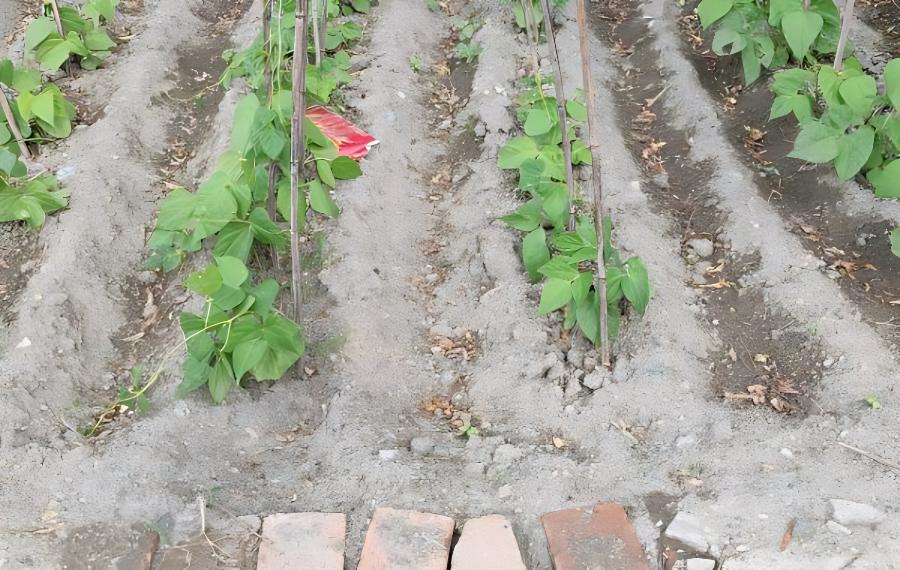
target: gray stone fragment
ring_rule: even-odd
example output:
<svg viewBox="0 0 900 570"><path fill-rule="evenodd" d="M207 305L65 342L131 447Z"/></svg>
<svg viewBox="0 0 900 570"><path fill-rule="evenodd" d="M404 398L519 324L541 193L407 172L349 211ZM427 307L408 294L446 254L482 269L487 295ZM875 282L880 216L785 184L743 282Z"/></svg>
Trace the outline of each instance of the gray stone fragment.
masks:
<svg viewBox="0 0 900 570"><path fill-rule="evenodd" d="M410 443L410 450L417 455L426 455L430 453L434 450L435 444L431 438L424 436L417 436L412 439Z"/></svg>
<svg viewBox="0 0 900 570"><path fill-rule="evenodd" d="M548 370L546 376L548 380L556 381L563 377L565 373L566 369L564 364L557 359L556 363Z"/></svg>
<svg viewBox="0 0 900 570"><path fill-rule="evenodd" d="M716 564L715 560L699 558L691 558L686 561L686 570L714 570Z"/></svg>
<svg viewBox="0 0 900 570"><path fill-rule="evenodd" d="M826 528L832 532L836 534L851 535L853 531L846 527L832 520L826 521Z"/></svg>
<svg viewBox="0 0 900 570"><path fill-rule="evenodd" d="M567 360L570 364L576 368L582 368L584 364L584 354L577 347L573 347L568 351L567 356Z"/></svg>
<svg viewBox="0 0 900 570"><path fill-rule="evenodd" d="M520 459L523 455L522 451L513 445L509 444L500 444L494 452L493 461L499 464L510 464Z"/></svg>
<svg viewBox="0 0 900 570"><path fill-rule="evenodd" d="M666 536L700 552L707 552L710 548L710 543L699 519L695 516L691 514L683 512L679 512L664 531Z"/></svg>
<svg viewBox="0 0 900 570"><path fill-rule="evenodd" d="M696 238L689 240L685 245L690 249L699 257L703 258L711 256L714 252L714 245L711 240L704 238Z"/></svg>
<svg viewBox="0 0 900 570"><path fill-rule="evenodd" d="M847 526L873 526L882 522L885 517L884 513L870 505L842 499L831 499L832 519L838 523Z"/></svg>
<svg viewBox="0 0 900 570"><path fill-rule="evenodd" d="M600 389L603 385L610 375L609 371L602 368L598 368L586 375L582 382L585 387L594 390Z"/></svg>

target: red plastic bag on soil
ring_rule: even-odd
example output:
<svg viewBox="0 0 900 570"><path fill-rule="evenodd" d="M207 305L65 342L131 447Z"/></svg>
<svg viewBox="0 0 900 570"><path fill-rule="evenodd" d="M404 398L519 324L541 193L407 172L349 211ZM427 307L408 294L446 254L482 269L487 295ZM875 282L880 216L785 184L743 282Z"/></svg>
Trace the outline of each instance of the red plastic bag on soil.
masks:
<svg viewBox="0 0 900 570"><path fill-rule="evenodd" d="M371 135L363 131L339 115L322 106L314 106L307 108L305 116L322 131L322 133L336 144L339 156L346 156L353 159L358 160L367 155L369 150L379 142Z"/></svg>

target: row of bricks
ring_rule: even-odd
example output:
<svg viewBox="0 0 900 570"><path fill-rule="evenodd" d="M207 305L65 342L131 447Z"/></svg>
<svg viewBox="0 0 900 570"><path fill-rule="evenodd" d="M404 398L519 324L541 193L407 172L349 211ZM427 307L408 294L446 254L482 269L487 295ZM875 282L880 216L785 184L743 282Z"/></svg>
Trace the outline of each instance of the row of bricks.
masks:
<svg viewBox="0 0 900 570"><path fill-rule="evenodd" d="M367 531L357 570L446 570L449 562L450 570L526 570L510 522L502 515L490 515L467 521L451 554L451 545L455 524L453 519L440 515L380 507L375 511ZM622 506L615 504L598 504L593 507L567 509L544 514L542 521L555 570L585 569L648 570L643 550ZM257 570L344 570L346 515L334 513L294 513L272 515L264 519Z"/></svg>

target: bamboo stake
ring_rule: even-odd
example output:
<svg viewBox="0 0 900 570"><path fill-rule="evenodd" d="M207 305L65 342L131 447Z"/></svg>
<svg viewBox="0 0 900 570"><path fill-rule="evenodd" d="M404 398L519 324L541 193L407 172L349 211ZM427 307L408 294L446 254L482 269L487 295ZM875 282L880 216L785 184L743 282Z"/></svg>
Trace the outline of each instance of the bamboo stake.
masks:
<svg viewBox="0 0 900 570"><path fill-rule="evenodd" d="M18 126L14 115L7 99L4 85L0 82L0 103L8 125L17 142L19 148L22 155L28 159L32 159L32 156Z"/></svg>
<svg viewBox="0 0 900 570"><path fill-rule="evenodd" d="M328 4L328 0L312 0L315 2L319 2L320 20L315 24L317 28L316 33L318 34L321 45L317 46L317 50L324 50L324 46L327 36ZM321 53L317 52L317 65L321 60Z"/></svg>
<svg viewBox="0 0 900 570"><path fill-rule="evenodd" d="M292 72L293 113L292 120L291 177L290 200L291 217L290 224L291 252L292 294L294 320L299 324L301 315L301 290L300 257L298 228L299 206L299 192L305 148L303 121L305 106L305 79L307 60L307 0L296 0L295 30Z"/></svg>
<svg viewBox="0 0 900 570"><path fill-rule="evenodd" d="M315 55L314 64L318 67L321 62L321 41L319 23L320 13L320 4L318 0L313 0L310 15L312 23L313 34L314 54Z"/></svg>
<svg viewBox="0 0 900 570"><path fill-rule="evenodd" d="M843 68L843 55L849 34L849 30L853 16L854 0L846 0L841 16L841 30L835 56L834 70L839 73Z"/></svg>
<svg viewBox="0 0 900 570"><path fill-rule="evenodd" d="M597 263L597 281L596 285L600 299L600 324L601 358L603 366L610 367L610 358L606 280L606 272L604 254L604 241L601 173L599 147L599 123L592 79L590 50L588 42L587 15L585 7L585 0L576 0L576 14L578 26L581 61L584 91L588 114L589 144L592 156L593 215L595 223L598 246Z"/></svg>
<svg viewBox="0 0 900 570"><path fill-rule="evenodd" d="M274 9L274 0L263 0L263 38L264 60L264 82L266 87L267 101L268 106L271 107L274 90L271 61L272 57L271 48L271 25ZM276 217L276 204L275 185L277 178L278 166L276 162L270 161L268 171L267 213L273 221ZM275 268L281 267L276 247L272 245L271 253Z"/></svg>
<svg viewBox="0 0 900 570"><path fill-rule="evenodd" d="M545 35L547 39L550 57L554 67L555 77L555 90L558 116L562 138L562 144L566 170L566 185L570 208L570 214L568 227L569 231L574 231L576 223L576 208L572 159L571 142L568 136L567 116L565 106L565 93L562 73L557 46L551 20L551 12L548 0L541 0L543 10Z"/></svg>
<svg viewBox="0 0 900 570"><path fill-rule="evenodd" d="M538 37L534 20L533 7L530 0L521 0L521 4L526 25L526 35L529 41L532 68L532 72L539 84L540 82L540 71L537 47Z"/></svg>
<svg viewBox="0 0 900 570"><path fill-rule="evenodd" d="M51 8L58 33L61 38L65 39L65 34L58 5L57 0L50 0ZM71 64L71 60L67 59L65 64L67 76L72 77L73 75Z"/></svg>

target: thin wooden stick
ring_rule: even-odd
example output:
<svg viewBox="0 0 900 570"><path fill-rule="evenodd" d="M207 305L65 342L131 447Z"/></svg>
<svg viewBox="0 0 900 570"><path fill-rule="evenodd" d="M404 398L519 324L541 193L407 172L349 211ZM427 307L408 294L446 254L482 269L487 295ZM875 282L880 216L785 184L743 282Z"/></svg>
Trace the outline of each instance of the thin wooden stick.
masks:
<svg viewBox="0 0 900 570"><path fill-rule="evenodd" d="M0 82L0 103L9 128L16 140L21 153L24 156L28 159L33 158L18 126L14 115L7 99L4 85Z"/></svg>
<svg viewBox="0 0 900 570"><path fill-rule="evenodd" d="M600 299L600 333L602 366L610 367L610 358L607 295L606 286L606 272L604 254L604 242L602 192L599 140L599 123L592 79L590 50L588 42L587 17L584 0L576 0L576 14L578 26L582 72L585 98L588 112L589 141L592 158L593 213L598 244L597 265L597 281L596 285Z"/></svg>
<svg viewBox="0 0 900 570"><path fill-rule="evenodd" d="M51 8L58 33L61 38L65 39L65 34L58 5L57 0L50 0ZM67 59L65 64L67 76L72 77L73 75L71 64L71 60Z"/></svg>
<svg viewBox="0 0 900 570"><path fill-rule="evenodd" d="M876 462L884 466L900 472L900 465L884 458L864 450L842 442L834 442L838 445L855 452Z"/></svg>
<svg viewBox="0 0 900 570"><path fill-rule="evenodd" d="M853 16L854 0L847 0L841 15L841 29L838 44L836 50L834 68L835 72L840 72L843 68L843 55L846 45Z"/></svg>
<svg viewBox="0 0 900 570"><path fill-rule="evenodd" d="M526 24L526 35L529 41L532 69L532 73L540 85L540 70L538 53L537 48L538 37L536 29L536 25L532 8L531 0L521 0L521 5L523 10L523 14Z"/></svg>
<svg viewBox="0 0 900 570"><path fill-rule="evenodd" d="M562 144L566 170L566 185L570 208L570 214L568 226L569 231L574 231L576 224L576 201L572 160L571 142L568 136L567 116L565 106L566 101L563 78L555 36L552 26L550 6L548 0L541 0L544 19L544 28L549 50L550 57L554 67L555 77L555 88L558 118L562 135Z"/></svg>
<svg viewBox="0 0 900 570"><path fill-rule="evenodd" d="M305 108L305 92L307 56L307 0L297 0L295 15L295 35L292 71L293 108L292 123L291 174L290 203L291 214L290 227L291 250L292 294L294 320L299 324L301 316L301 278L298 218L299 214L299 187L301 182L305 145L303 123Z"/></svg>

